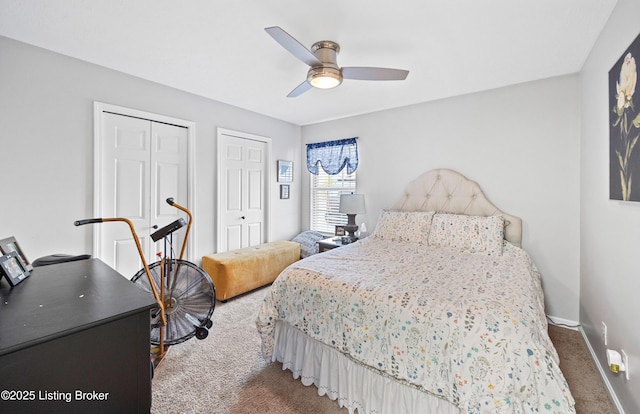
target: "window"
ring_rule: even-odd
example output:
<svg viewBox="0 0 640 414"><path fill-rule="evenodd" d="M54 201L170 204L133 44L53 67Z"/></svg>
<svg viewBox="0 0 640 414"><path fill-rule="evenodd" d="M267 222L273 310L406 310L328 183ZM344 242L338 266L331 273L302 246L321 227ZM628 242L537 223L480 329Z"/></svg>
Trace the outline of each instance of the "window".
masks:
<svg viewBox="0 0 640 414"><path fill-rule="evenodd" d="M324 233L335 234L335 225L345 225L347 222L346 214L339 213L340 195L346 193L351 193L356 191L356 171L348 176L346 167L337 175L329 175L322 168L318 168L318 174L310 174L311 178L311 202L310 229Z"/></svg>
<svg viewBox="0 0 640 414"><path fill-rule="evenodd" d="M307 168L311 174L311 196L310 229L324 233L334 234L336 225L347 225L347 218L345 214L339 212L341 194L347 194L356 192L356 176L355 172L358 166L358 158L357 137L307 144Z"/></svg>

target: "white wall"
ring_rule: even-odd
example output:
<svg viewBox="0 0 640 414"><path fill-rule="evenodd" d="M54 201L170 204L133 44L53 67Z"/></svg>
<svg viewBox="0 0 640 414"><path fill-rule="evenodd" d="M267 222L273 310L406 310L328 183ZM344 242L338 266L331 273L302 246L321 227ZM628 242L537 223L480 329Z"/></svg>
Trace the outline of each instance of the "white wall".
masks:
<svg viewBox="0 0 640 414"><path fill-rule="evenodd" d="M98 101L196 122L196 203L193 229L196 235L196 259L215 250L216 174L216 128L221 127L271 137L273 150L271 199L273 239L292 238L300 229L300 179L293 183L290 200L280 200L276 181L276 159L293 160L296 168L300 167L300 127L221 103L190 94L5 38L0 36L0 165L4 186L0 207L0 238L15 236L30 260L53 253L81 254L92 252L92 226L74 227L73 220L91 217L93 213L93 164L93 102Z"/></svg>
<svg viewBox="0 0 640 414"><path fill-rule="evenodd" d="M637 319L640 312L640 301L637 296L640 291L640 203L609 201L609 133L608 72L640 32L640 3L636 0L620 0L592 51L580 74L581 108L581 267L580 320L591 347L595 353L624 411L628 413L640 413L640 324ZM608 325L608 348L626 351L631 361L631 377L629 381L607 370L605 347L599 331L603 320ZM640 105L640 84L635 91L634 102L637 109ZM640 56L635 56L636 62L640 66Z"/></svg>
<svg viewBox="0 0 640 414"><path fill-rule="evenodd" d="M532 256L542 274L548 314L570 321L577 321L579 309L579 122L578 76L572 75L459 97L302 127L303 143L358 136L360 163L357 173L358 192L365 194L368 215L356 217L359 225L363 220L372 231L380 210L389 207L400 195L408 182L427 170L442 167L454 169L480 184L488 198L504 211L523 218L523 245ZM308 201L309 181L304 179L302 226L309 222Z"/></svg>

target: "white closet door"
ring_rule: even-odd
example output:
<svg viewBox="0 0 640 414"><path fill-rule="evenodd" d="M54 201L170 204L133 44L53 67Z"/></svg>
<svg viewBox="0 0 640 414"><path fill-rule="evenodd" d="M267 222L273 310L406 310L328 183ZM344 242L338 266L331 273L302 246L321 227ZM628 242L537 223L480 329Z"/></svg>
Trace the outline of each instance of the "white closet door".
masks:
<svg viewBox="0 0 640 414"><path fill-rule="evenodd" d="M220 175L219 202L220 213L218 246L217 251L222 252L260 244L266 241L265 223L266 211L265 205L267 182L266 176L267 160L267 146L265 142L234 136L230 134L219 134L219 151L219 171Z"/></svg>
<svg viewBox="0 0 640 414"><path fill-rule="evenodd" d="M188 168L187 164L188 138L186 128L162 123L151 122L151 138L152 147L150 157L152 187L150 198L150 225L160 228L182 217L187 221L189 217L165 201L170 197L180 205L188 207ZM173 256L178 258L186 230L186 227L175 232L172 236ZM150 253L152 257L148 260L152 262L158 259L156 253L165 253L163 241L158 241ZM184 259L187 259L186 252Z"/></svg>
<svg viewBox="0 0 640 414"><path fill-rule="evenodd" d="M157 260L156 253L163 250L163 244L154 245L149 235L156 230L184 215L166 203L166 198L173 197L178 204L186 205L188 183L187 170L187 129L185 128L117 114L104 113L101 146L101 204L100 209L102 217L123 217L132 221L145 253L146 260L150 263ZM100 233L99 250L95 254L126 277L130 278L143 267L130 231L126 223L108 223L96 224L102 226Z"/></svg>

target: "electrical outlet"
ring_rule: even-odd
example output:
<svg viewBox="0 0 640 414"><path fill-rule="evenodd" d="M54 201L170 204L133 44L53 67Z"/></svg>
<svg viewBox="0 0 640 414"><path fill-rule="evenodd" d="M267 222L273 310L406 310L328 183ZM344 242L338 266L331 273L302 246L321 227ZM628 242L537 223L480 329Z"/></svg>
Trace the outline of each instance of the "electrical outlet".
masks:
<svg viewBox="0 0 640 414"><path fill-rule="evenodd" d="M601 335L605 346L609 345L608 344L607 335L607 325L606 325L603 320L601 323Z"/></svg>
<svg viewBox="0 0 640 414"><path fill-rule="evenodd" d="M626 353L623 349L621 349L622 361L623 364L625 368L625 376L627 380L629 380L630 374L629 359Z"/></svg>

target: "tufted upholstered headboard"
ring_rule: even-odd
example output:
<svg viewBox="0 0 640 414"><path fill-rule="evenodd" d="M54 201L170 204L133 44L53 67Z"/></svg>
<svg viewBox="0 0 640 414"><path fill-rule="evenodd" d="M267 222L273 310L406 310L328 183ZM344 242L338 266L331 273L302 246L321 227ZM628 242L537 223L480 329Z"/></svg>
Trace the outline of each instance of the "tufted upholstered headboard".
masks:
<svg viewBox="0 0 640 414"><path fill-rule="evenodd" d="M522 222L520 218L505 213L499 209L488 200L477 183L468 179L458 172L448 169L434 169L423 174L409 183L400 199L392 206L392 210L413 211L435 211L469 215L482 216L503 215L505 222L505 239L520 248L522 239Z"/></svg>

